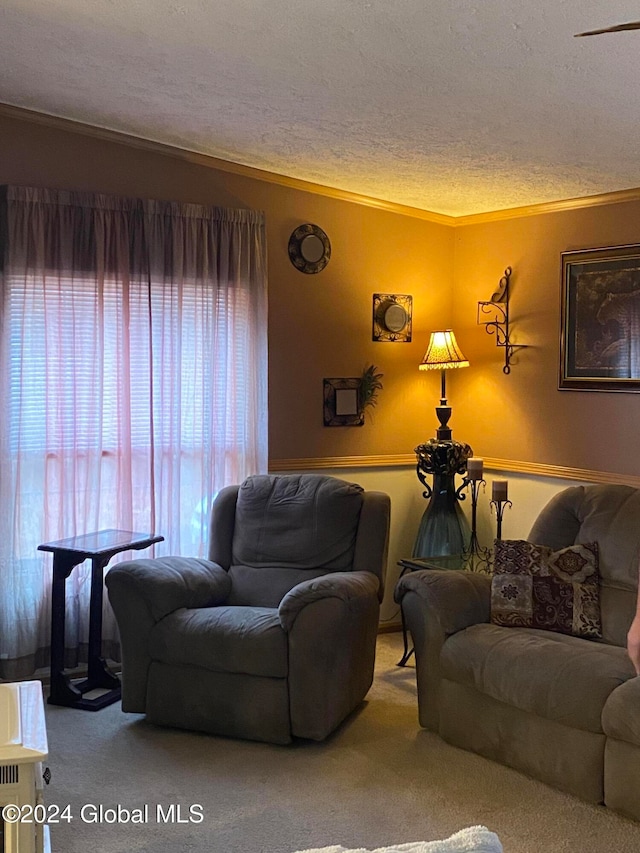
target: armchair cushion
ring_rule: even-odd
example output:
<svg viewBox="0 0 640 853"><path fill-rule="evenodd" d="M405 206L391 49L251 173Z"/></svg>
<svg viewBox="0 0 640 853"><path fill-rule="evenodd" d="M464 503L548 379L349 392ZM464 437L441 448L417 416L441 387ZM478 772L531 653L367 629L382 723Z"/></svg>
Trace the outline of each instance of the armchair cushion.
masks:
<svg viewBox="0 0 640 853"><path fill-rule="evenodd" d="M310 570L306 569L284 568L262 568L240 565L233 565L229 570L229 576L231 580L231 590L228 600L228 604L269 607L277 608L285 594L293 587L301 582L326 575L325 569Z"/></svg>
<svg viewBox="0 0 640 853"><path fill-rule="evenodd" d="M193 666L220 672L239 673L276 678L286 678L288 668L287 641L279 620L277 610L269 608L223 606L188 610L180 610L166 617L152 629L149 639L149 649L152 658L174 666Z"/></svg>
<svg viewBox="0 0 640 853"><path fill-rule="evenodd" d="M315 475L277 476L260 475L250 477L239 487L233 543L233 565L273 568L315 569L322 568L326 571L350 570L353 561L356 535L363 498L363 489L357 485L333 478Z"/></svg>

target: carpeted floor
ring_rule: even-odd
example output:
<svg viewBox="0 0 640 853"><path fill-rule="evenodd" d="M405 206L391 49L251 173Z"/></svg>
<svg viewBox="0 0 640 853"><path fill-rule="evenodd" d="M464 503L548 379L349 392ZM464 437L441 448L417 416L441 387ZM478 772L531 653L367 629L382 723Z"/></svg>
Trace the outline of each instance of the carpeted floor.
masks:
<svg viewBox="0 0 640 853"><path fill-rule="evenodd" d="M445 837L464 827L481 823L498 834L507 853L635 853L640 850L640 826L600 807L591 806L480 757L445 745L437 736L418 728L414 668L396 668L401 648L400 634L385 634L379 640L376 680L365 704L325 744L301 743L286 748L152 727L137 715L123 715L118 704L96 713L46 706L52 780L45 792L47 804L70 805L71 821L51 827L52 853L187 853L283 853L338 844L348 848L369 848ZM114 808L118 805L130 810L150 806L146 823L91 823L98 806ZM181 808L173 812L174 823L158 821L157 805L168 819L172 803ZM201 806L192 816L202 822L188 822L190 806Z"/></svg>

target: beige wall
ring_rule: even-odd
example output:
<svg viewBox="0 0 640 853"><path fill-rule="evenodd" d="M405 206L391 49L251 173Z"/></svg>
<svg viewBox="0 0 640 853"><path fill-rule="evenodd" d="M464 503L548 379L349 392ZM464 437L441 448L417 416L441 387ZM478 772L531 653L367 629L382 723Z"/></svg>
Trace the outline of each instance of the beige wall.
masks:
<svg viewBox="0 0 640 853"><path fill-rule="evenodd" d="M561 251L640 242L640 202L629 202L457 227L454 257L454 324L472 367L456 372L451 398L455 408L455 434L469 442L477 455L637 476L640 472L640 455L637 451L640 420L640 394L558 391L561 269ZM502 373L504 353L476 322L476 301L489 299L507 265L513 266L511 312L514 341L528 347L517 352L510 376Z"/></svg>
<svg viewBox="0 0 640 853"><path fill-rule="evenodd" d="M429 331L448 322L452 308L451 278L454 230L447 226L217 170L181 159L87 136L0 116L0 182L102 192L265 210L267 223L269 282L269 383L270 459L278 459L407 454L433 430L432 406L437 395L437 377L421 375L416 368L426 347ZM379 403L363 427L325 428L322 422L322 378L359 376L365 366L374 363L384 375ZM372 297L375 292L409 293L414 296L414 336L411 344L374 343L371 339ZM303 275L290 264L287 252L288 236L300 223L312 222L325 229L332 243L332 260L321 274Z"/></svg>

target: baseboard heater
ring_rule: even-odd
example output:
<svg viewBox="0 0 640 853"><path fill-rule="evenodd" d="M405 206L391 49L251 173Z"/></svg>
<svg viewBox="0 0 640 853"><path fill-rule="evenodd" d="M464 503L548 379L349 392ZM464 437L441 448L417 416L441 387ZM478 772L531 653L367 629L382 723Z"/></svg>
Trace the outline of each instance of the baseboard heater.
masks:
<svg viewBox="0 0 640 853"><path fill-rule="evenodd" d="M49 770L43 771L43 761L48 757L48 748L42 689L40 681L0 684L0 853L50 853L49 827L45 825L46 811L43 800L43 781ZM9 814L5 810L5 805L14 807Z"/></svg>

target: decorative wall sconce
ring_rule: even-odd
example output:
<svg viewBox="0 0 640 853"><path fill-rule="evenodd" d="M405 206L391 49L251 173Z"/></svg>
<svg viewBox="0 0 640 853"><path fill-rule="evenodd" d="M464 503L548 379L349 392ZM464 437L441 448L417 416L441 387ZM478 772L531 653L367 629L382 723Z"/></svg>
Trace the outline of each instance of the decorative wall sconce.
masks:
<svg viewBox="0 0 640 853"><path fill-rule="evenodd" d="M372 340L383 342L411 342L412 328L412 296L407 295L377 293L373 295L373 319Z"/></svg>
<svg viewBox="0 0 640 853"><path fill-rule="evenodd" d="M524 345L516 345L511 342L510 335L509 301L510 297L509 288L512 269L509 265L500 280L498 288L489 301L478 301L477 324L484 325L487 333L496 335L496 346L505 348L505 363L503 367L503 372L508 375L511 371L511 361L513 354L517 349L521 349Z"/></svg>

